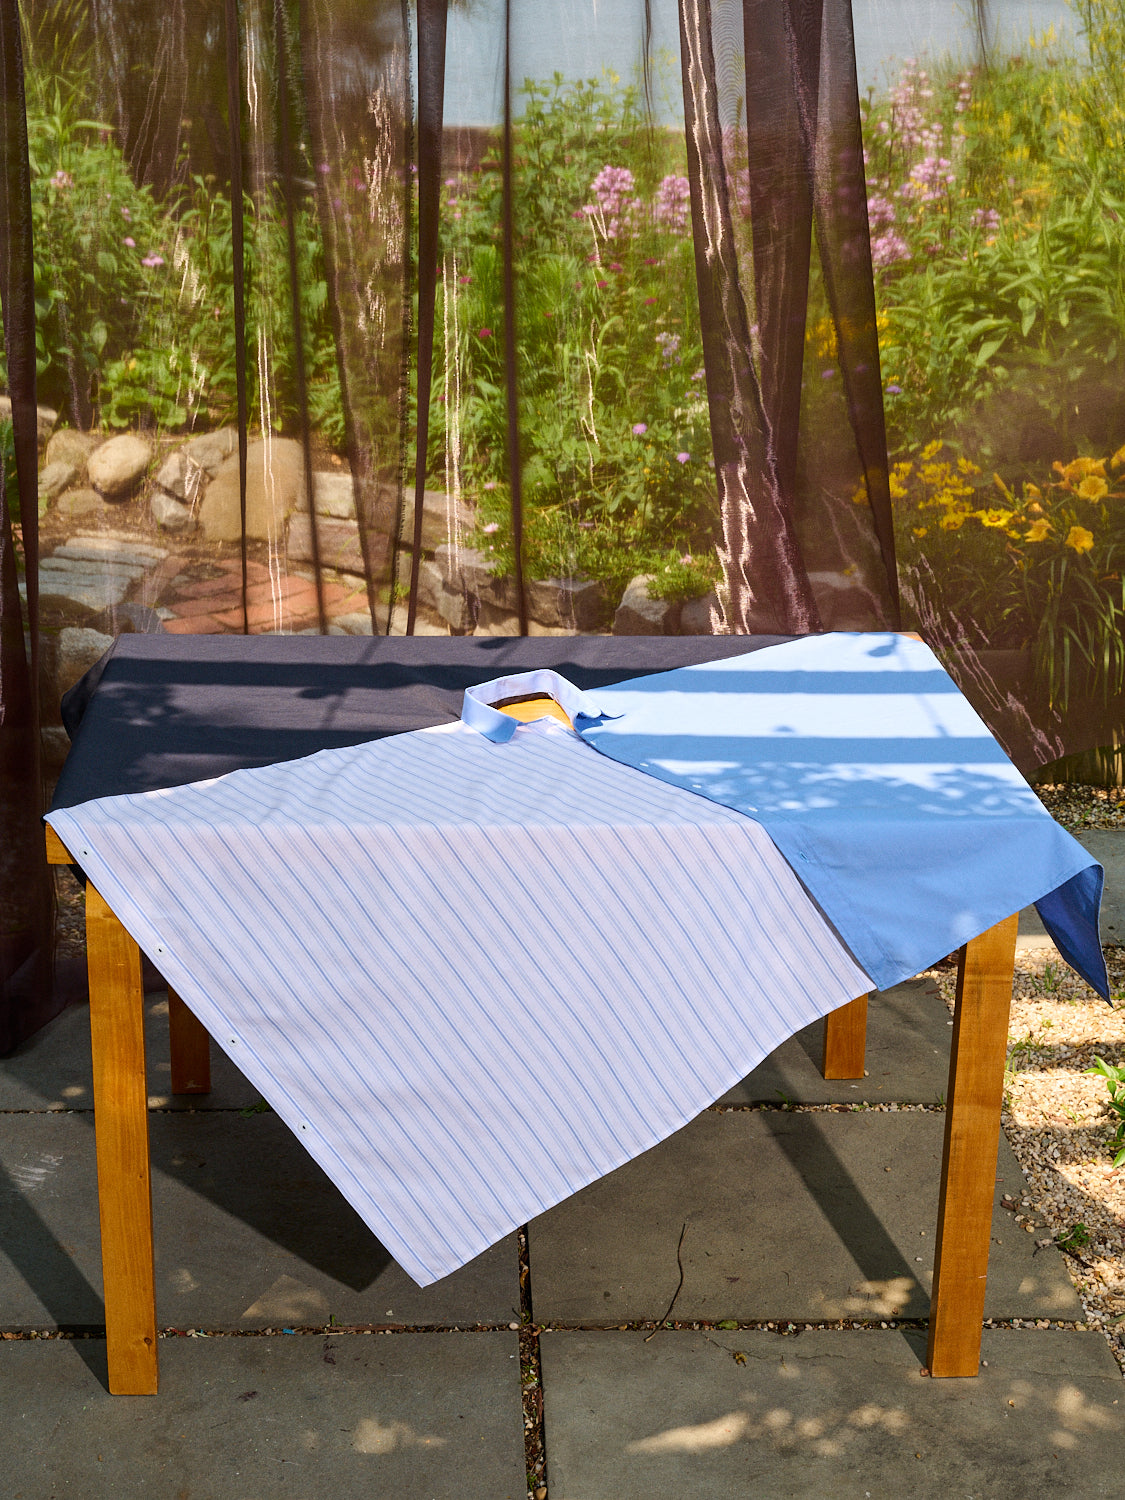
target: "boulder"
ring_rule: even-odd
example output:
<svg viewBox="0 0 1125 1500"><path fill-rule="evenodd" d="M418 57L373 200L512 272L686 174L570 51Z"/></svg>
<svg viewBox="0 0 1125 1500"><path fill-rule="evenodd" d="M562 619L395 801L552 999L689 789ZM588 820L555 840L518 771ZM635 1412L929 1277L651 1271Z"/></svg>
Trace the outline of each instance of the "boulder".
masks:
<svg viewBox="0 0 1125 1500"><path fill-rule="evenodd" d="M318 517L316 539L321 567L334 569L344 573L363 575L365 571L358 530L356 523ZM304 512L295 514L290 518L287 545L287 555L290 562L313 563L313 544L310 517ZM390 539L379 533L374 539L376 555L374 559L376 570L381 569L385 562Z"/></svg>
<svg viewBox="0 0 1125 1500"><path fill-rule="evenodd" d="M168 455L155 475L155 484L172 497L192 507L207 482L207 471L183 449L178 449Z"/></svg>
<svg viewBox="0 0 1125 1500"><path fill-rule="evenodd" d="M342 615L338 615L333 618L333 626L339 627L340 632L350 635L373 635L372 621L369 614L356 612Z"/></svg>
<svg viewBox="0 0 1125 1500"><path fill-rule="evenodd" d="M422 551L433 553L438 548L449 543L451 536L470 532L475 524L475 515L471 508L446 493L426 490L423 495ZM375 507L374 520L378 529L393 533L397 514L397 498L389 488L384 487L380 491ZM403 520L402 539L405 546L412 546L414 499L413 488L408 486L403 496Z"/></svg>
<svg viewBox="0 0 1125 1500"><path fill-rule="evenodd" d="M69 490L60 496L57 502L56 509L58 516L75 520L101 513L105 505L103 497L90 488L83 487Z"/></svg>
<svg viewBox="0 0 1125 1500"><path fill-rule="evenodd" d="M211 475L215 474L227 458L237 451L238 438L236 429L227 426L210 433L201 434L185 443L180 451L194 463Z"/></svg>
<svg viewBox="0 0 1125 1500"><path fill-rule="evenodd" d="M863 586L861 577L838 570L809 572L809 578L823 627L827 631L866 631L880 628L881 610L879 600Z"/></svg>
<svg viewBox="0 0 1125 1500"><path fill-rule="evenodd" d="M90 483L108 499L115 501L128 499L140 482L152 458L152 446L147 440L135 434L125 434L110 439L98 447L90 456L87 463L87 472Z"/></svg>
<svg viewBox="0 0 1125 1500"><path fill-rule="evenodd" d="M249 538L260 540L278 539L290 514L304 505L304 466L301 445L293 439L273 438L269 442L258 441L249 445L247 452L246 489L246 533ZM223 461L204 493L198 516L208 542L239 541L241 536L239 460L235 453Z"/></svg>
<svg viewBox="0 0 1125 1500"><path fill-rule="evenodd" d="M651 597L647 589L654 575L636 575L628 584L614 617L613 635L672 635L678 633L680 604Z"/></svg>
<svg viewBox="0 0 1125 1500"><path fill-rule="evenodd" d="M602 598L599 583L588 579L546 579L532 581L527 585L529 615L536 621L553 630L587 632L595 630L599 620Z"/></svg>
<svg viewBox="0 0 1125 1500"><path fill-rule="evenodd" d="M313 474L313 485L315 509L318 515L345 520L355 520L356 514L354 485L350 472L319 471Z"/></svg>
<svg viewBox="0 0 1125 1500"><path fill-rule="evenodd" d="M59 697L71 686L113 645L114 637L89 628L67 627L59 632L56 655L56 690Z"/></svg>
<svg viewBox="0 0 1125 1500"><path fill-rule="evenodd" d="M41 506L54 498L69 486L78 474L74 464L59 460L47 464L38 476L38 496Z"/></svg>
<svg viewBox="0 0 1125 1500"><path fill-rule="evenodd" d="M160 489L154 489L149 502L150 513L158 526L165 530L172 531L194 530L197 524L189 506Z"/></svg>
<svg viewBox="0 0 1125 1500"><path fill-rule="evenodd" d="M71 464L80 474L85 468L89 457L104 441L103 435L85 432L70 428L64 428L55 432L47 443L45 456L47 465L60 461Z"/></svg>
<svg viewBox="0 0 1125 1500"><path fill-rule="evenodd" d="M717 593L713 590L708 595L685 601L681 607L679 626L679 633L683 635L709 635L714 633L712 612L718 613L719 602Z"/></svg>
<svg viewBox="0 0 1125 1500"><path fill-rule="evenodd" d="M53 409L40 406L36 408L37 422L37 441L40 448L46 443L58 419L58 412ZM0 394L0 421L11 421L11 401L9 396Z"/></svg>

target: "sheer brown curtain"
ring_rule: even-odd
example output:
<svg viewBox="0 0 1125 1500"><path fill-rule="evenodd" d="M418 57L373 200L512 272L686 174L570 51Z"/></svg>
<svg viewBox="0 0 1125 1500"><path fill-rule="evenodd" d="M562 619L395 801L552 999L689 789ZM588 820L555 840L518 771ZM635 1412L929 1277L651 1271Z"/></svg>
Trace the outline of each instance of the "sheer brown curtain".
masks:
<svg viewBox="0 0 1125 1500"><path fill-rule="evenodd" d="M3 314L10 440L0 455L0 842L0 1055L8 1052L58 1010L51 986L52 899L39 816L41 809L38 696L39 639L37 597L37 435L34 296L29 175L18 11L14 0L0 3L0 310Z"/></svg>
<svg viewBox="0 0 1125 1500"><path fill-rule="evenodd" d="M0 537L0 910L1 1048L9 1048L48 1014L49 891L38 826L41 743L48 777L65 749L58 696L122 629L209 632L666 634L920 627L1020 764L1029 769L1113 731L1083 721L1078 700L1111 690L1125 610L1112 603L1125 441L1086 356L1118 368L1085 311L1044 335L1047 353L1086 338L1076 404L1102 423L1089 438L1055 401L1027 309L992 308L1032 234L1060 235L1071 256L1114 255L1114 143L1089 144L1114 116L1120 54L1110 23L1082 0L1093 48L1087 72L1052 56L1036 76L1046 120L1065 82L1085 132L1072 151L1069 219L1038 177L1022 198L994 162L1009 75L1024 87L1031 51L1010 62L976 6L989 68L912 61L897 82L859 74L850 0L218 0L0 1L3 104L0 269L5 506ZM1064 411L1041 475L1003 448L1004 419L1039 391L1042 412ZM962 302L935 294L963 276Z"/></svg>

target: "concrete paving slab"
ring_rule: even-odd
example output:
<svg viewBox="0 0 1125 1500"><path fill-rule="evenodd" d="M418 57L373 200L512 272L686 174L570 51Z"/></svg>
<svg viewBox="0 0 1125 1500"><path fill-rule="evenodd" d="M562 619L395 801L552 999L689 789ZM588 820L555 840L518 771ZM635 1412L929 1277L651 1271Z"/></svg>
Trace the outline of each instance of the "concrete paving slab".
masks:
<svg viewBox="0 0 1125 1500"><path fill-rule="evenodd" d="M0 1468L9 1500L39 1500L70 1495L92 1500L292 1500L412 1497L428 1500L526 1500L518 1351L514 1333L404 1334L388 1336L165 1339L160 1344L161 1388L157 1398L111 1397L84 1358L104 1361L104 1345L50 1341L0 1344Z"/></svg>
<svg viewBox="0 0 1125 1500"><path fill-rule="evenodd" d="M869 1000L866 1065L868 1077L859 1080L827 1081L822 1075L824 1021L818 1022L794 1035L722 1099L723 1103L781 1102L788 1099L800 1103L859 1102L888 1102L935 1103L947 1090L951 1027L951 1020L934 981L916 977L885 992L877 992Z"/></svg>
<svg viewBox="0 0 1125 1500"><path fill-rule="evenodd" d="M1074 836L1105 868L1105 881L1101 912L1101 933L1103 944L1125 945L1125 829L1091 829L1082 831ZM1020 912L1019 930L1021 938L1036 938L1048 941L1046 931L1033 905Z"/></svg>
<svg viewBox="0 0 1125 1500"><path fill-rule="evenodd" d="M82 1004L70 1006L0 1064L0 1110L87 1109L92 1107L92 1084L88 1006ZM150 1106L154 1108L196 1110L249 1108L258 1102L259 1094L215 1043L211 1043L212 1091L206 1095L171 1095L166 993L156 992L145 996L146 1055Z"/></svg>
<svg viewBox="0 0 1125 1500"><path fill-rule="evenodd" d="M741 1111L705 1113L672 1138L533 1221L529 1229L534 1316L539 1321L605 1324L663 1318L678 1282L677 1243L686 1224L681 1252L684 1279L673 1316L686 1321L928 1317L944 1119L939 1113ZM1035 1237L1020 1231L998 1197L1022 1192L1025 1181L1009 1146L1001 1141L985 1316L1081 1318L1081 1307L1057 1250L1036 1250Z"/></svg>
<svg viewBox="0 0 1125 1500"><path fill-rule="evenodd" d="M150 1114L158 1320L160 1327L238 1329L341 1323L350 1324L464 1325L507 1322L519 1307L517 1250L511 1237L424 1291L402 1271L276 1116L210 1112ZM0 1327L12 1329L104 1324L92 1116L45 1113L7 1116L0 1140Z"/></svg>
<svg viewBox="0 0 1125 1500"><path fill-rule="evenodd" d="M550 1500L736 1500L752 1496L842 1500L1017 1500L1061 1492L1089 1499L1119 1494L1125 1454L1125 1397L1119 1372L1101 1335L1078 1332L985 1331L982 1357L989 1363L975 1379L930 1380L919 1373L925 1346L920 1336L878 1331L807 1332L795 1339L766 1332L714 1333L663 1331L648 1345L638 1333L551 1333L541 1339Z"/></svg>

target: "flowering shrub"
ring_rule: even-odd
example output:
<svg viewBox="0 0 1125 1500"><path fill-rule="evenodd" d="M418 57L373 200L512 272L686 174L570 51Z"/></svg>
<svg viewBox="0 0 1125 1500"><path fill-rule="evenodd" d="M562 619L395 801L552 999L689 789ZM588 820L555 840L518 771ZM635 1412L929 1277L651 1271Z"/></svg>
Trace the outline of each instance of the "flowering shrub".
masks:
<svg viewBox="0 0 1125 1500"><path fill-rule="evenodd" d="M688 181L683 172L683 141L678 132L647 132L637 114L634 93L609 80L568 84L558 75L549 84L525 83L513 134L517 229L522 459L526 565L535 577L586 573L605 580L609 597L637 571L654 572L658 588L671 591L713 576L714 484L695 285ZM446 263L437 322L451 332L436 350L431 408L444 414L443 429L432 432L429 463L434 481L478 501L489 531L479 538L498 570L512 568L508 517L504 340L489 335L504 326L497 160L492 154L476 172L462 171L445 182Z"/></svg>
<svg viewBox="0 0 1125 1500"><path fill-rule="evenodd" d="M926 573L941 591L943 612L981 627L992 645L1031 647L1045 700L1063 709L1082 695L1111 706L1125 688L1125 445L1106 458L1084 455L1065 463L1058 459L1041 482L1008 482L1000 474L984 475L980 466L935 439L915 458L894 463L890 479L901 565L906 573ZM854 498L866 502L862 489Z"/></svg>

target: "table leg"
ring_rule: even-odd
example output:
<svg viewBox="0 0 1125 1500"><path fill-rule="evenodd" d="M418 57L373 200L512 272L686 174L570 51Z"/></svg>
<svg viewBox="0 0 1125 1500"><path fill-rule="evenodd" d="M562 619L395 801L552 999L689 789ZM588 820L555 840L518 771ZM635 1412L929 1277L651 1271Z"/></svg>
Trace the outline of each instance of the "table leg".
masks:
<svg viewBox="0 0 1125 1500"><path fill-rule="evenodd" d="M824 1052L822 1073L825 1080L842 1080L862 1078L864 1074L868 996L863 995L828 1014L825 1020Z"/></svg>
<svg viewBox="0 0 1125 1500"><path fill-rule="evenodd" d="M928 1366L932 1376L974 1376L978 1373L994 1194L1018 915L1014 915L967 943L960 951L946 1113L946 1121L928 1343Z"/></svg>
<svg viewBox="0 0 1125 1500"><path fill-rule="evenodd" d="M173 1094L207 1094L211 1090L210 1067L210 1038L206 1029L175 991L168 987L168 1005L171 1076L171 1090Z"/></svg>
<svg viewBox="0 0 1125 1500"><path fill-rule="evenodd" d="M110 1392L114 1394L156 1394L157 1361L154 1268L141 963L139 948L92 884L87 884L86 909L97 1165Z"/></svg>

